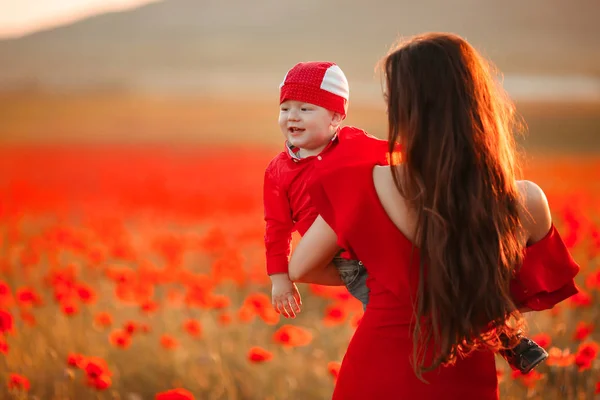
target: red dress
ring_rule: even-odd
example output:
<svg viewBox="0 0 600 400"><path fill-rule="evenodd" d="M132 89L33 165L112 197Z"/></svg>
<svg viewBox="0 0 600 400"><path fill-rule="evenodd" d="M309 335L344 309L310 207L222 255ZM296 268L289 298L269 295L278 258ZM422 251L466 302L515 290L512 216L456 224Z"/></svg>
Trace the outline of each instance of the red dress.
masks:
<svg viewBox="0 0 600 400"><path fill-rule="evenodd" d="M409 268L410 254L413 250L413 265L418 265L419 258L411 243L391 221L380 202L375 189L372 176L373 165L357 165L336 170L324 175L310 187L311 199L318 212L337 234L339 245L349 251L352 257L362 261L369 274L367 284L370 290L370 299L365 313L350 343L342 364L333 396L333 400L402 399L413 400L468 399L487 400L498 399L498 386L494 354L490 351L478 351L448 367L441 367L423 376L430 384L425 384L416 377L409 360L412 353L412 331L409 326L412 314L411 293L415 294L419 268ZM514 297L517 302L536 310L547 309L578 292L573 280L579 269L553 226L547 236L525 250L525 259L512 287Z"/></svg>

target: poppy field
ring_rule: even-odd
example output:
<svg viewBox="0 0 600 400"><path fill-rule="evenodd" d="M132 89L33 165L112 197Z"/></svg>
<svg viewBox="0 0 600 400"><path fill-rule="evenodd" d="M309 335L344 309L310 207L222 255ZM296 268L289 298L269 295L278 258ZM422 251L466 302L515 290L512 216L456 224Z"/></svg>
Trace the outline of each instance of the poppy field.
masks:
<svg viewBox="0 0 600 400"><path fill-rule="evenodd" d="M132 145L7 146L0 149L0 399L121 399L125 400L256 399L330 399L345 349L362 315L362 306L342 287L300 285L304 307L297 318L288 320L275 313L270 304L270 283L264 266L262 191L263 170L277 150L257 148ZM546 192L556 225L582 270L576 280L581 292L550 310L527 316L529 335L551 354L545 365L524 376L510 370L505 360L497 358L501 399L600 399L600 159L591 157L531 155L524 169L525 177L539 184Z"/></svg>

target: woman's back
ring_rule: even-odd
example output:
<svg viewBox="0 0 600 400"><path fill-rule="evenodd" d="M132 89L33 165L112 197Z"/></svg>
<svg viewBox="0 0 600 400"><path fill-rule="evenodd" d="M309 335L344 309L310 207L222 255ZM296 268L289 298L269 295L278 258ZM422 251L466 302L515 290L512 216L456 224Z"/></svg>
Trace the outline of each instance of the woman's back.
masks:
<svg viewBox="0 0 600 400"><path fill-rule="evenodd" d="M539 186L530 181L517 181L517 186L522 202L519 212L521 224L523 228L522 239L523 247L537 242L546 236L551 227L552 221L549 207L545 194ZM417 217L415 213L411 212L410 205L400 193L394 181L390 167L384 166L376 166L373 171L373 183L379 199L389 218L398 229L413 243L418 246L415 239L414 234L417 223ZM403 171L399 171L400 176Z"/></svg>

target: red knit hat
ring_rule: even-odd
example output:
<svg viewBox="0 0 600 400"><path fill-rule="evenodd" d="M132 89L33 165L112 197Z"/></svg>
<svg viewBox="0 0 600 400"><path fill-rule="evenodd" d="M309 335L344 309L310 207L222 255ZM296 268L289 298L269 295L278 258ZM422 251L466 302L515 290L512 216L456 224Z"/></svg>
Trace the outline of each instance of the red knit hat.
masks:
<svg viewBox="0 0 600 400"><path fill-rule="evenodd" d="M342 70L335 63L329 62L303 62L297 64L291 69L287 73L283 81L280 85L280 104L287 100L295 100L310 103L339 113L345 116L347 112L347 107L349 96L349 87L348 82Z"/></svg>

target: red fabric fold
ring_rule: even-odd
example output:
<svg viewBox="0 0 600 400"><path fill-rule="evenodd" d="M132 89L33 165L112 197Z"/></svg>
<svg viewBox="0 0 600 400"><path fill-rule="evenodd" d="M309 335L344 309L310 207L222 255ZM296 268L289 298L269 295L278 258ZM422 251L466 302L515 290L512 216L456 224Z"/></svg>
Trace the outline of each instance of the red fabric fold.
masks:
<svg viewBox="0 0 600 400"><path fill-rule="evenodd" d="M511 285L511 293L517 305L528 307L536 311L548 309L579 292L574 282L574 278L579 271L579 267L572 257L554 225L552 225L551 229L543 239L526 248L523 263L516 273Z"/></svg>

